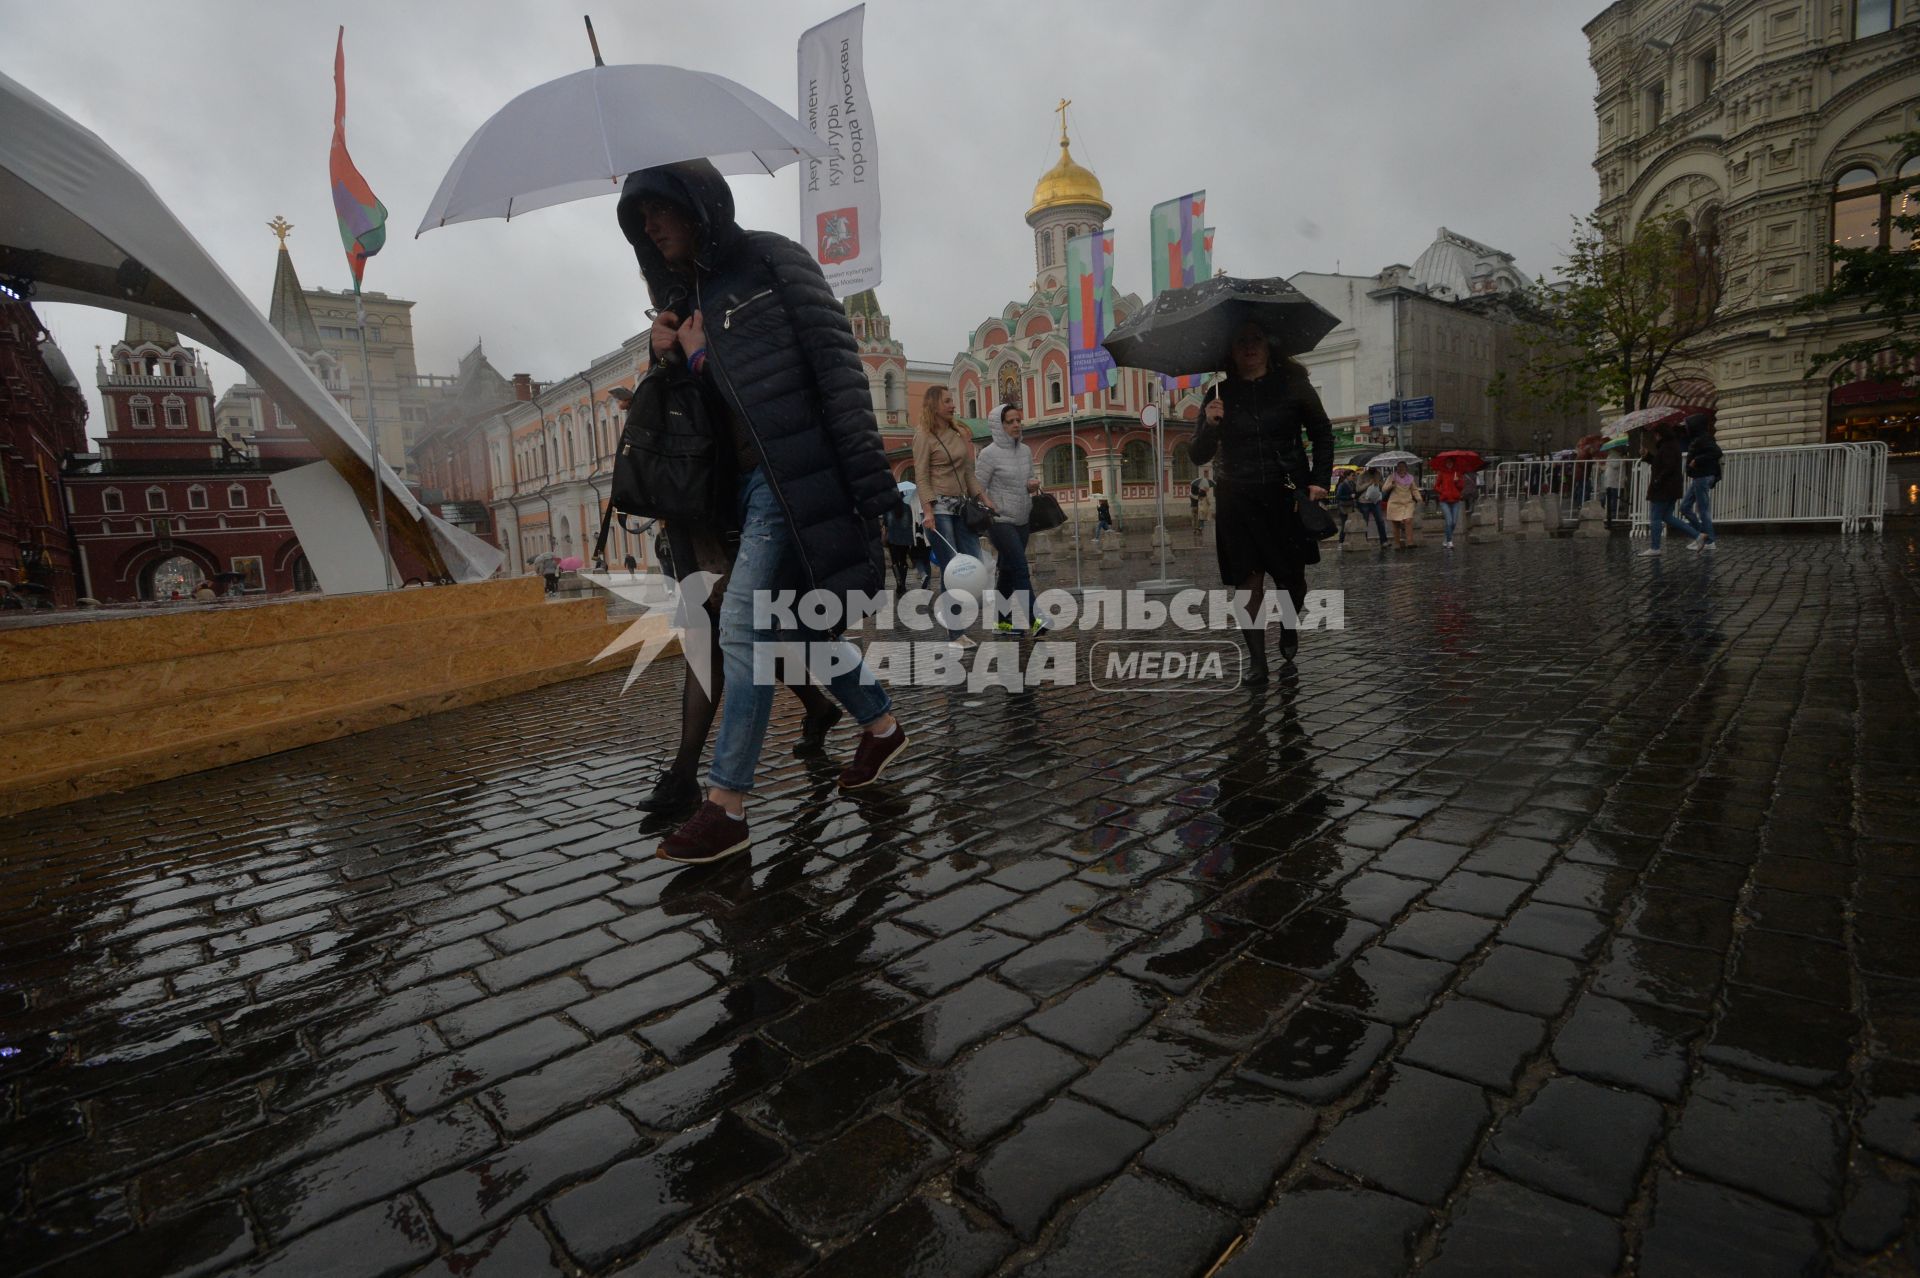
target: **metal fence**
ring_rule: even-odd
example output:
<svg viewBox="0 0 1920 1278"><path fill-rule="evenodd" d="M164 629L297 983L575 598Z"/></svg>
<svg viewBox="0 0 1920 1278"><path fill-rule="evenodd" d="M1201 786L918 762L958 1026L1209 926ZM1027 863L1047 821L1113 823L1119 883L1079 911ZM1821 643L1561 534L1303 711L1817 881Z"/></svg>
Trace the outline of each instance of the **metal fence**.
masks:
<svg viewBox="0 0 1920 1278"><path fill-rule="evenodd" d="M1881 531L1884 523L1888 448L1882 441L1727 450L1722 456L1721 477L1711 491L1711 518L1715 526L1750 523L1838 523L1841 532ZM1647 532L1649 508L1645 495L1649 468L1635 465L1628 511L1634 536Z"/></svg>

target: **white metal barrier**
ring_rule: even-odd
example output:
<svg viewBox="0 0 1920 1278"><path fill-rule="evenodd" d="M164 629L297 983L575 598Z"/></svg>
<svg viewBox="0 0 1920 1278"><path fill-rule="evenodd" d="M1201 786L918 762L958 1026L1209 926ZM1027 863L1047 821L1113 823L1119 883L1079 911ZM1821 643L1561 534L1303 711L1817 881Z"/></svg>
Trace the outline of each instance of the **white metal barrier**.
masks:
<svg viewBox="0 0 1920 1278"><path fill-rule="evenodd" d="M1498 464L1481 486L1482 499L1494 501L1504 528L1512 517L1524 522L1538 521L1555 528L1578 524L1583 505L1591 518L1603 517L1608 481L1623 486L1631 481L1626 462L1617 462L1610 471L1607 459L1525 460Z"/></svg>
<svg viewBox="0 0 1920 1278"><path fill-rule="evenodd" d="M1721 460L1721 477L1710 492L1711 521L1716 525L1751 523L1837 523L1844 534L1883 530L1888 449L1883 441L1725 450ZM1632 532L1637 536L1648 532L1649 506L1646 497L1649 467L1635 464L1629 503Z"/></svg>

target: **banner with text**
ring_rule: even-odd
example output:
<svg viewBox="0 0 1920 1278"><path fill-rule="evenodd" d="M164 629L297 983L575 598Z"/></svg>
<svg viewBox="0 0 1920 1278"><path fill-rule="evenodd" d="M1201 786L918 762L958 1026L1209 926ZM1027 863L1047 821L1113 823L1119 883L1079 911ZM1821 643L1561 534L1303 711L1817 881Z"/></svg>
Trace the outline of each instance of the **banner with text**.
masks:
<svg viewBox="0 0 1920 1278"><path fill-rule="evenodd" d="M1109 380L1116 368L1113 358L1101 344L1112 325L1114 232L1102 231L1068 240L1066 253L1068 301L1070 378L1073 383L1071 394L1092 393Z"/></svg>
<svg viewBox="0 0 1920 1278"><path fill-rule="evenodd" d="M798 46L799 120L839 153L835 159L803 161L800 186L801 242L809 245L835 295L840 298L877 286L881 279L880 199L877 137L864 75L862 46L864 5L857 6L803 33Z"/></svg>

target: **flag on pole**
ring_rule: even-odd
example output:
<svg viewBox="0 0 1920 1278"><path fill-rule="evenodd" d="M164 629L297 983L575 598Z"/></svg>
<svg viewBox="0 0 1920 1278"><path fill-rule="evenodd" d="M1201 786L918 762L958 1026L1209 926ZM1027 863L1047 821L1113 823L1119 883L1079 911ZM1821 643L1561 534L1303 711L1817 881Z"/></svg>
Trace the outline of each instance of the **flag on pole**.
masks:
<svg viewBox="0 0 1920 1278"><path fill-rule="evenodd" d="M1206 192L1202 190L1154 206L1150 222L1155 295L1174 289L1191 286L1212 276L1212 254L1215 229L1204 226ZM1202 375L1169 377L1162 375L1161 384L1171 392L1202 386L1205 379Z"/></svg>
<svg viewBox="0 0 1920 1278"><path fill-rule="evenodd" d="M1112 357L1101 344L1112 324L1112 281L1114 232L1101 231L1068 240L1067 258L1069 374L1075 394L1096 392L1117 370Z"/></svg>
<svg viewBox="0 0 1920 1278"><path fill-rule="evenodd" d="M357 295L361 290L366 261L385 245L387 210L376 198L349 156L345 136L344 29L342 25L337 40L334 72L336 100L329 166L334 205Z"/></svg>
<svg viewBox="0 0 1920 1278"><path fill-rule="evenodd" d="M1173 289L1190 286L1207 276L1204 222L1206 191L1200 190L1154 206L1150 220L1154 295Z"/></svg>
<svg viewBox="0 0 1920 1278"><path fill-rule="evenodd" d="M863 3L804 32L798 43L799 120L839 153L834 159L804 161L800 184L801 242L809 245L835 296L843 298L878 285L881 280L879 150L872 104L863 75Z"/></svg>

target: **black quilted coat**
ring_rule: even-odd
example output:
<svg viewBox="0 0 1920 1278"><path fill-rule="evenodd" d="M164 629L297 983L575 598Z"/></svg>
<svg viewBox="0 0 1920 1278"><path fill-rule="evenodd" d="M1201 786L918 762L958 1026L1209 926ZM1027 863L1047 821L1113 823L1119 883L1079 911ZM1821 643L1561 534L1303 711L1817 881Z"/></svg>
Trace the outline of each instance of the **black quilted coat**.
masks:
<svg viewBox="0 0 1920 1278"><path fill-rule="evenodd" d="M711 374L732 412L747 425L788 522L794 548L785 584L793 589L877 593L884 582L878 518L901 502L871 407L871 391L849 322L806 249L778 234L743 230L735 220L733 199L724 178L705 160L636 171L624 184L617 212L657 309L703 313ZM683 275L667 265L645 233L640 201L650 196L690 209L700 224L703 238L693 271Z"/></svg>

